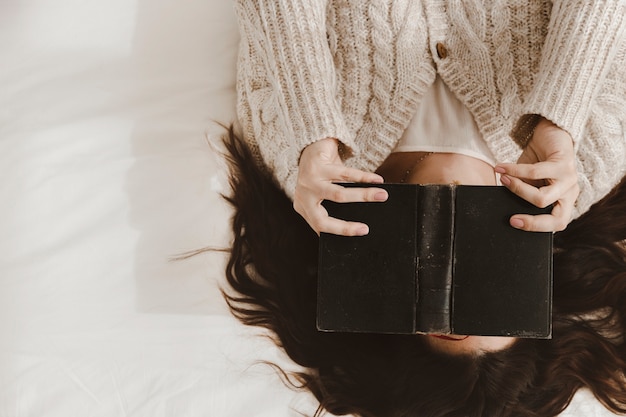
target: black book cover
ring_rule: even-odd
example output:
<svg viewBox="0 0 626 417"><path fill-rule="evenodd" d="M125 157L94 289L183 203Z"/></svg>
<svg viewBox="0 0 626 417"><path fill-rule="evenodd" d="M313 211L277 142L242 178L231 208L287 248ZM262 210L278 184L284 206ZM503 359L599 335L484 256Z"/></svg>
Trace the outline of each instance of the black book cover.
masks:
<svg viewBox="0 0 626 417"><path fill-rule="evenodd" d="M509 226L509 218L516 213L538 214L549 213L551 208L539 209L500 186L431 185L406 184L341 184L353 187L374 186L388 190L389 198L385 203L322 203L332 217L369 224L370 234L360 237L347 237L321 233L320 239L318 285L318 329L324 331L386 333L429 333L547 338L551 336L552 282L552 233L525 232Z"/></svg>

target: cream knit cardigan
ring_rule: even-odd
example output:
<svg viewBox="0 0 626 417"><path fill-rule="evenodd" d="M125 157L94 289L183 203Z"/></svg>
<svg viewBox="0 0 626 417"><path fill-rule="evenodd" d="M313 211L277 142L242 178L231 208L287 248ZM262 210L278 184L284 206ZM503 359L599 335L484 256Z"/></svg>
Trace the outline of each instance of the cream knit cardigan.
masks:
<svg viewBox="0 0 626 417"><path fill-rule="evenodd" d="M575 212L576 217L609 191L626 172L626 1L592 0L533 1L509 0L448 0L237 0L236 5L241 36L237 80L238 100L237 111L243 134L256 156L262 160L291 198L294 194L300 153L308 144L325 137L339 138L345 148L345 164L369 171L375 170L393 149L437 72L473 115L481 133L498 162L515 162L533 129L533 115L542 115L569 132L575 141L581 189Z"/></svg>

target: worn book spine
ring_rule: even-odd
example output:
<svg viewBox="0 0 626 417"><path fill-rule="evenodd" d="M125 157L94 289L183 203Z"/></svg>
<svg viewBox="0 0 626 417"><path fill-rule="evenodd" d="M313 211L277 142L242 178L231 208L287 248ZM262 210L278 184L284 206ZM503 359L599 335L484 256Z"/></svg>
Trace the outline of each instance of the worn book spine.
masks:
<svg viewBox="0 0 626 417"><path fill-rule="evenodd" d="M445 185L428 185L419 187L416 215L418 216L417 223L418 254L417 259L416 283L417 291L416 332L443 333L451 333L451 313L453 248L455 199L456 187Z"/></svg>

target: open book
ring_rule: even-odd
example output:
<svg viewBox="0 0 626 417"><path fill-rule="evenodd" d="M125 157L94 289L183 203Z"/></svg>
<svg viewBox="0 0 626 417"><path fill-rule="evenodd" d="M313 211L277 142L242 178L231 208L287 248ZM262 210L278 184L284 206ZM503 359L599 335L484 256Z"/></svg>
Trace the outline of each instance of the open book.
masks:
<svg viewBox="0 0 626 417"><path fill-rule="evenodd" d="M389 198L385 203L322 203L332 217L369 224L370 232L367 236L349 237L326 234L320 235L318 282L318 329L322 331L387 333L427 333L547 338L551 336L552 289L552 233L536 233L517 230L509 225L510 216L517 213L538 214L550 212L551 208L540 209L518 197L504 187L487 186L393 184L341 184L350 187L376 186L388 190Z"/></svg>

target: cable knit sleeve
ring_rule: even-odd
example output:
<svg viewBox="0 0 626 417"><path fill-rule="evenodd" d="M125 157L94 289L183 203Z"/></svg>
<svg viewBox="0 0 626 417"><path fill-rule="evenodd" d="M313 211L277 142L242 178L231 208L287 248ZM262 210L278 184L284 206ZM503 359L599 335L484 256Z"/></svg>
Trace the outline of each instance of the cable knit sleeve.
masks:
<svg viewBox="0 0 626 417"><path fill-rule="evenodd" d="M626 0L563 0L554 2L547 35L534 85L523 105L523 115L512 133L512 137L524 148L531 136L539 115L544 116L570 133L577 148L582 137L592 104L600 90L618 50L622 38L626 32Z"/></svg>
<svg viewBox="0 0 626 417"><path fill-rule="evenodd" d="M243 129L244 137L256 147L256 151L291 198L296 184L298 160L302 150L310 143L326 137L337 138L350 148L354 147L350 133L343 119L336 92L337 84L334 66L326 31L326 0L237 0L236 7L241 37L239 50L237 83L238 97L238 117Z"/></svg>

